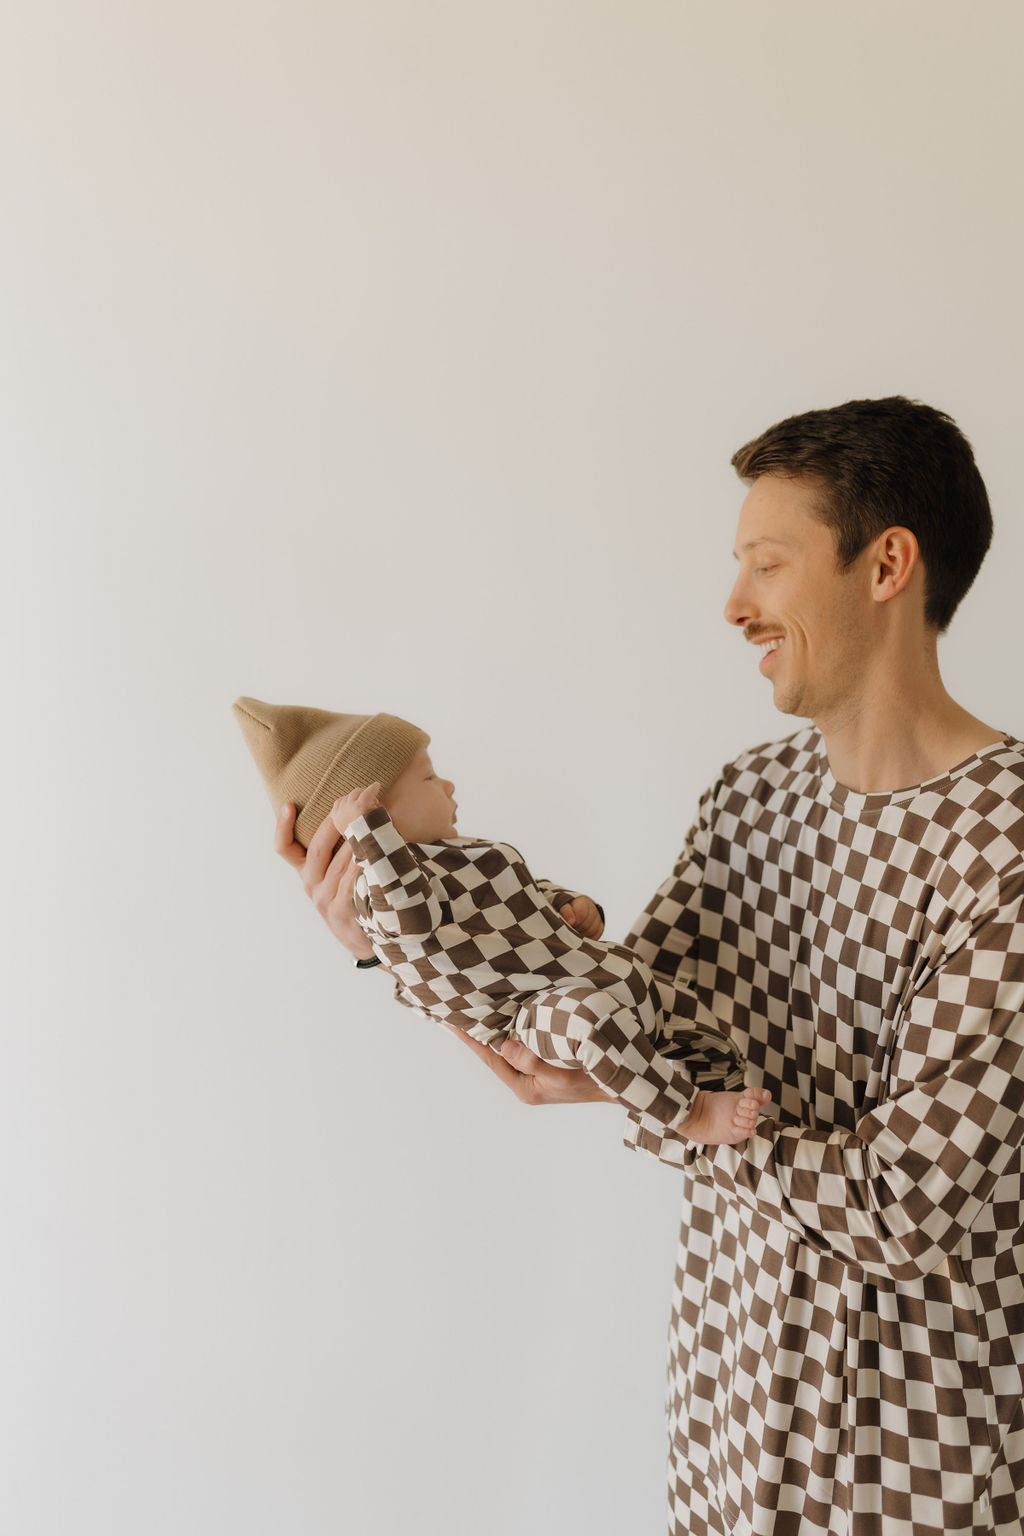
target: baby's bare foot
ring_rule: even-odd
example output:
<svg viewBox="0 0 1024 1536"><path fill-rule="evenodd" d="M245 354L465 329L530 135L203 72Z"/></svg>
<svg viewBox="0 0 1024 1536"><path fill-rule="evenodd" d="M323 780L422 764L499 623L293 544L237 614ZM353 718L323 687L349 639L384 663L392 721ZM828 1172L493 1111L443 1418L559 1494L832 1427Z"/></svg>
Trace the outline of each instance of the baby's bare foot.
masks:
<svg viewBox="0 0 1024 1536"><path fill-rule="evenodd" d="M771 1100L771 1095L769 1090L747 1087L737 1097L734 1112L734 1121L741 1138L748 1136L753 1132L763 1105Z"/></svg>
<svg viewBox="0 0 1024 1536"><path fill-rule="evenodd" d="M759 1088L745 1088L741 1091L712 1092L703 1090L698 1093L688 1117L680 1127L681 1133L689 1140L707 1145L734 1145L746 1139L754 1131L761 1108L771 1099L770 1091Z"/></svg>

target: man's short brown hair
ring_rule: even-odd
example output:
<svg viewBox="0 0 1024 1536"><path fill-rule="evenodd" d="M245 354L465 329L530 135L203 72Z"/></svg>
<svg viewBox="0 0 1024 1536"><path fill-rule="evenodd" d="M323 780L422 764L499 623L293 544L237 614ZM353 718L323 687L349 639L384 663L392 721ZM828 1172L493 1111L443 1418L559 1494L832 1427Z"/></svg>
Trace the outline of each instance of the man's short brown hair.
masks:
<svg viewBox="0 0 1024 1536"><path fill-rule="evenodd" d="M974 581L992 539L992 518L987 493L969 443L949 416L925 404L898 396L874 400L858 400L828 409L810 411L782 421L739 449L730 460L741 478L750 481L768 473L819 482L821 488L820 517L833 530L839 567L845 571L874 538L893 525L908 528L918 540L925 577L925 621L941 633L947 628L960 601Z"/></svg>

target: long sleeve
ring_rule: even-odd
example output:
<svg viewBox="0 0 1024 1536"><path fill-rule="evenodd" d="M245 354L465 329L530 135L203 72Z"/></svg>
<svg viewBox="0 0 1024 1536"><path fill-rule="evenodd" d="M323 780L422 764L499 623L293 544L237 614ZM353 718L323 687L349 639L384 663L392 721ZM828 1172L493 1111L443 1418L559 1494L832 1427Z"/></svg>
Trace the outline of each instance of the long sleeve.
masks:
<svg viewBox="0 0 1024 1536"><path fill-rule="evenodd" d="M902 1012L890 1073L890 1096L861 1118L854 1131L766 1126L740 1146L705 1149L665 1134L656 1155L687 1169L746 1206L779 1221L818 1252L830 1253L875 1275L903 1282L934 1271L958 1249L1000 1176L1024 1143L1024 874L1017 874L993 892L985 916L962 924L960 941L923 979Z"/></svg>
<svg viewBox="0 0 1024 1536"><path fill-rule="evenodd" d="M345 830L345 836L367 884L367 897L372 913L373 924L387 937L427 937L442 923L444 912L444 893L439 881L427 873L412 846L406 843L383 807L378 807L355 819Z"/></svg>
<svg viewBox="0 0 1024 1536"><path fill-rule="evenodd" d="M676 1017L687 1023L694 1021L700 1006L693 990L696 973L694 950L699 931L708 836L708 818L715 795L712 789L701 801L697 820L691 828L671 874L658 889L623 941L651 970L657 981L664 1013L669 1022ZM701 1023L713 1022L706 1008Z"/></svg>
<svg viewBox="0 0 1024 1536"><path fill-rule="evenodd" d="M715 794L714 788L703 797L696 820L669 877L662 883L623 941L653 972L664 1016L658 1044L664 1055L683 1059L697 1086L736 1088L743 1084L743 1061L696 990L696 942L700 928L703 887L709 832L709 817ZM655 1142L661 1128L647 1116L629 1112L626 1143L631 1146ZM661 1155L667 1162L677 1162L674 1142Z"/></svg>

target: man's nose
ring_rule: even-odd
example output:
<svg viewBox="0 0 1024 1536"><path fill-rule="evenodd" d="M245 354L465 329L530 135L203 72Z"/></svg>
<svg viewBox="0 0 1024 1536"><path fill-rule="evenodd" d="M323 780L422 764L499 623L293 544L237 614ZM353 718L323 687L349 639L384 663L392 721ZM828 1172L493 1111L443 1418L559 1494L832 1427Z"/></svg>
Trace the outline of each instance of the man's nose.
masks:
<svg viewBox="0 0 1024 1536"><path fill-rule="evenodd" d="M724 616L727 623L739 626L744 626L756 617L755 607L747 589L746 578L741 574L735 582L724 609Z"/></svg>

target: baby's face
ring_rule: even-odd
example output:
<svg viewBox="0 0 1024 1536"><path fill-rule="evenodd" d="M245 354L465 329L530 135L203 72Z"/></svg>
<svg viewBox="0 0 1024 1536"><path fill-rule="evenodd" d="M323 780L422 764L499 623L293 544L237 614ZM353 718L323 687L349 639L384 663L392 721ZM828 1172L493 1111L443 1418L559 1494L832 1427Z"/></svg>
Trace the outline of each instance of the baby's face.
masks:
<svg viewBox="0 0 1024 1536"><path fill-rule="evenodd" d="M456 807L453 782L438 778L426 748L421 750L381 799L397 829L408 842L431 843L458 836L455 825Z"/></svg>

